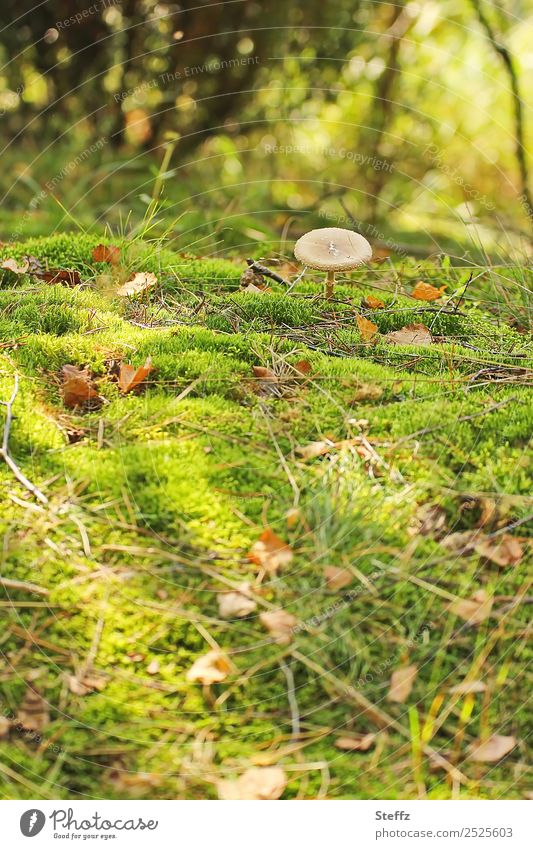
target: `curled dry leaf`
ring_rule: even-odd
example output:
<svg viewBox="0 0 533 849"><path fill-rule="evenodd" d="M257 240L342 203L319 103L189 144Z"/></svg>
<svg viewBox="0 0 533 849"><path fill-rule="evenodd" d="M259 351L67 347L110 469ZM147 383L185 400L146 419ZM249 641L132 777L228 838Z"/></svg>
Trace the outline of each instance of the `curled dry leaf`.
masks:
<svg viewBox="0 0 533 849"><path fill-rule="evenodd" d="M80 369L76 366L71 364L67 364L62 367L62 376L63 382L61 388L61 395L64 403L67 407L72 408L88 405L98 405L102 400L95 388L89 373L86 369Z"/></svg>
<svg viewBox="0 0 533 849"><path fill-rule="evenodd" d="M270 529L268 527L261 535L259 539L252 547L247 558L262 569L269 573L275 573L278 569L286 566L292 561L293 555L290 546L286 543Z"/></svg>
<svg viewBox="0 0 533 849"><path fill-rule="evenodd" d="M118 288L116 294L122 297L131 297L140 294L150 288L157 284L157 278L155 274L150 272L137 272L124 284Z"/></svg>
<svg viewBox="0 0 533 849"><path fill-rule="evenodd" d="M147 357L144 365L137 368L127 363L121 363L120 368L118 381L121 392L125 394L134 390L144 381L153 369L151 357Z"/></svg>
<svg viewBox="0 0 533 849"><path fill-rule="evenodd" d="M274 766L270 767L254 767L247 770L237 780L222 780L217 783L218 796L220 800L275 800L280 798L284 791L287 784L286 774L281 767Z"/></svg>
<svg viewBox="0 0 533 849"><path fill-rule="evenodd" d="M391 701L399 703L405 702L411 692L418 670L416 665L412 664L397 669L392 673L391 677L389 690L387 698Z"/></svg>
<svg viewBox="0 0 533 849"><path fill-rule="evenodd" d="M12 258L9 258L2 261L0 267L9 271L17 275L21 275L27 273L29 268L29 261L26 259L20 266L16 260Z"/></svg>
<svg viewBox="0 0 533 849"><path fill-rule="evenodd" d="M197 659L188 671L186 675L186 679L191 682L199 682L205 685L210 685L215 683L219 683L225 680L232 670L231 664L228 658L222 651L216 650L212 650Z"/></svg>
<svg viewBox="0 0 533 849"><path fill-rule="evenodd" d="M74 694L80 696L85 696L95 691L100 691L105 688L107 681L105 678L94 675L86 674L79 676L69 676L67 680L69 690Z"/></svg>
<svg viewBox="0 0 533 849"><path fill-rule="evenodd" d="M450 688L449 692L459 695L464 695L481 693L486 691L487 687L484 682L477 680L465 680L460 683Z"/></svg>
<svg viewBox="0 0 533 849"><path fill-rule="evenodd" d="M33 688L28 686L21 704L17 712L16 719L16 724L25 731L30 731L39 734L44 730L49 723L50 717L48 704L39 692Z"/></svg>
<svg viewBox="0 0 533 849"><path fill-rule="evenodd" d="M257 608L257 604L251 596L251 586L249 582L243 582L235 591L222 593L217 595L217 599L220 617L224 619L242 618L247 616Z"/></svg>
<svg viewBox="0 0 533 849"><path fill-rule="evenodd" d="M121 254L120 248L116 246L107 246L100 244L94 248L92 252L92 257L95 262L100 262L115 265L120 262Z"/></svg>
<svg viewBox="0 0 533 849"><path fill-rule="evenodd" d="M327 566L324 570L324 575L328 589L335 591L342 589L353 582L354 577L351 571L347 569L344 569L333 566Z"/></svg>
<svg viewBox="0 0 533 849"><path fill-rule="evenodd" d="M370 749L374 743L377 735L374 733L369 733L365 734L353 735L348 736L348 735L337 738L334 745L339 749L345 751L360 751L364 752Z"/></svg>
<svg viewBox="0 0 533 849"><path fill-rule="evenodd" d="M446 284L438 288L437 288L430 284L422 281L418 281L415 286L412 292L412 296L416 299L430 302L439 299L442 295L447 287Z"/></svg>
<svg viewBox="0 0 533 849"><path fill-rule="evenodd" d="M284 610L262 612L259 616L259 620L276 642L281 645L289 645L293 636L293 630L298 621L296 617Z"/></svg>
<svg viewBox="0 0 533 849"><path fill-rule="evenodd" d="M433 338L431 333L425 325L417 323L406 326L396 331L392 331L386 334L385 340L391 344L406 345L412 345L427 346L433 344Z"/></svg>
<svg viewBox="0 0 533 849"><path fill-rule="evenodd" d="M381 309L385 308L385 303L381 300L370 294L366 296L362 303L363 306L370 309Z"/></svg>
<svg viewBox="0 0 533 849"><path fill-rule="evenodd" d="M60 269L49 269L51 270L37 271L33 272L38 278L42 279L51 284L65 284L72 287L81 284L81 278L79 272L76 270Z"/></svg>
<svg viewBox="0 0 533 849"><path fill-rule="evenodd" d="M476 553L502 567L518 565L523 555L523 549L519 541L511 535L506 533L498 537L490 538L491 537L480 538L475 546Z"/></svg>
<svg viewBox="0 0 533 849"><path fill-rule="evenodd" d="M483 741L476 741L470 748L469 759L481 763L493 763L500 760L508 754L516 745L516 740L514 736L505 736L496 734Z"/></svg>
<svg viewBox="0 0 533 849"><path fill-rule="evenodd" d="M465 620L468 624L472 625L481 623L489 617L492 609L493 599L483 590L479 590L472 595L470 599L460 599L450 605L450 611Z"/></svg>
<svg viewBox="0 0 533 849"><path fill-rule="evenodd" d="M356 320L358 328L362 337L363 341L371 341L375 337L378 332L378 328L376 324L362 316L356 314Z"/></svg>

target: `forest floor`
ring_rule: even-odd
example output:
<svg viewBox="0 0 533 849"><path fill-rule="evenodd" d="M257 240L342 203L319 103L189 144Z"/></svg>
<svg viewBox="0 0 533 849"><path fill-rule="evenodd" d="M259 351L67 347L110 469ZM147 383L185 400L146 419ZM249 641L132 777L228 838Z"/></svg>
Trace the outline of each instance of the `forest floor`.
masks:
<svg viewBox="0 0 533 849"><path fill-rule="evenodd" d="M19 269L0 271L0 393L5 441L0 457L1 520L0 796L7 798L212 798L231 796L300 798L522 798L527 794L528 634L531 495L530 440L533 349L527 320L532 277L526 269L455 268L446 261L375 264L338 282L333 302L322 299L320 275L308 272L291 290L272 282L271 291L241 292L238 284L245 263L182 256L150 243L122 241L117 265L93 260L97 237L57 236L1 247L1 257L18 260ZM118 297L117 290L133 272L153 272L158 282L134 297ZM431 303L411 297L419 280L445 290ZM56 282L42 268L79 271ZM123 364L145 365L147 371L127 376ZM294 281L297 271L286 264L277 269ZM390 336L413 322L424 327Z"/></svg>

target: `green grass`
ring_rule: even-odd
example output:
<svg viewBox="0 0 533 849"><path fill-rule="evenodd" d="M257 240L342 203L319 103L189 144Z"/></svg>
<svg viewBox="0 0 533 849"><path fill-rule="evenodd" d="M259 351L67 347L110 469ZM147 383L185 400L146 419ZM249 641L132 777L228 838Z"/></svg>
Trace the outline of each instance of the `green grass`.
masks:
<svg viewBox="0 0 533 849"><path fill-rule="evenodd" d="M310 274L288 295L275 285L269 295L239 293L240 264L182 256L148 242L122 243L125 271L153 270L160 282L149 298L125 303L113 294L120 274L92 261L91 250L100 240L91 236L56 236L2 247L2 257L34 255L50 267L77 268L84 282L80 288L53 286L5 271L0 281L0 397L6 400L20 375L9 448L21 469L50 499L44 507L19 485L5 464L0 465L3 548L2 578L36 583L50 593L42 597L23 589L3 588L0 677L4 716L15 716L29 679L50 704L51 719L38 742L14 729L0 743L0 791L5 798L216 798L216 779L238 774L254 763L280 763L289 777L285 798L417 798L421 775L411 757L413 709L426 732L432 710L438 717L430 746L454 759L465 778L457 792L464 798L521 798L526 787L527 705L527 605L509 601L525 592L529 547L518 566L501 568L477 555L453 555L439 541L445 531L421 537L410 530L424 504L442 507L448 532L472 528L487 497L497 505L494 531L519 522L515 535L527 535L532 491L528 448L531 429L531 398L525 371L532 368L531 339L526 335L528 270L485 271L470 286L458 310L415 302L408 294L419 278L461 294L468 278L464 270L406 260L400 268L378 267L338 283L334 304L323 302L319 277ZM286 608L303 624L288 647L271 642L256 615L230 622L219 619L216 596L231 581L256 580L258 570L246 556L266 524L290 544L295 555L291 565L256 588L260 604ZM106 403L97 411L66 410L59 393L59 372L66 362L89 368ZM368 752L344 753L334 746L339 734L377 730L354 700L352 687L396 720ZM184 676L212 642L230 654L235 672L207 692ZM296 449L314 440L352 438L367 433L378 455L370 465L351 448L304 462ZM487 733L514 734L520 743L502 763L481 766L466 759L468 744ZM492 617L473 628L449 612L450 599L470 596L480 586L495 597ZM155 371L140 394L120 395L110 365L121 358L140 366L151 355ZM414 321L430 326L437 341L432 347L391 346L383 335ZM419 667L413 691L404 705L386 701L390 673L406 661ZM378 325L379 342L363 343L354 318L367 294L379 294L386 309L363 313ZM446 774L423 757L422 780L427 798L449 798L453 791ZM89 661L107 686L82 697L71 692L66 681ZM304 746L291 749L291 717L284 663L291 668ZM353 585L335 594L326 587L322 570L330 565L353 569ZM253 365L267 365L283 378L275 395L257 393ZM477 666L475 675L490 687L484 695L453 697L449 690ZM311 375L296 380L291 366L304 358L311 363ZM298 503L298 520L288 525L286 513ZM160 663L156 676L146 670L155 659Z"/></svg>

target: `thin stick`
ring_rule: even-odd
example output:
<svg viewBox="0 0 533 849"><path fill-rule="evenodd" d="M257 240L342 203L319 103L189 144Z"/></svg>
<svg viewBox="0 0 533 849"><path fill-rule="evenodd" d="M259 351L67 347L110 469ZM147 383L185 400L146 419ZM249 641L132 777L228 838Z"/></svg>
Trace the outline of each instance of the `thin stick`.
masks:
<svg viewBox="0 0 533 849"><path fill-rule="evenodd" d="M49 596L49 590L45 588L30 582L19 581L19 580L5 578L0 575L0 584L1 586L9 589L22 590L32 593L44 596Z"/></svg>
<svg viewBox="0 0 533 849"><path fill-rule="evenodd" d="M290 286L290 283L281 276L267 267L253 260L254 259L247 258L246 261L248 265L251 269L257 273L267 277L273 280L286 286Z"/></svg>
<svg viewBox="0 0 533 849"><path fill-rule="evenodd" d="M6 407L6 417L3 434L2 443L0 450L0 457L4 461L15 477L24 487L40 501L44 504L48 504L48 499L22 472L9 453L9 439L13 416L13 406L18 393L19 384L18 379L18 375L15 375L14 381L14 390L8 402L0 401L0 404Z"/></svg>
<svg viewBox="0 0 533 849"><path fill-rule="evenodd" d="M289 667L282 658L280 661L280 666L285 676L287 683L287 696L291 713L291 727L292 729L291 740L298 740L300 735L300 715L295 693L295 682L293 673L290 667Z"/></svg>

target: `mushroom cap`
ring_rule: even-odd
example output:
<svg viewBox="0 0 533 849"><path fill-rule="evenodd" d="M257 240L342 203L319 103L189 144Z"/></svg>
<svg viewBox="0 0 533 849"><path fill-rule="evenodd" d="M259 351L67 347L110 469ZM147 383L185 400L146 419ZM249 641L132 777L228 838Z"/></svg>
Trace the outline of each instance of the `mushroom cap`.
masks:
<svg viewBox="0 0 533 849"><path fill-rule="evenodd" d="M350 230L334 227L313 229L302 236L295 244L294 253L297 259L310 267L322 270L340 271L352 269L370 260L372 256L372 250L368 241L360 234Z"/></svg>

